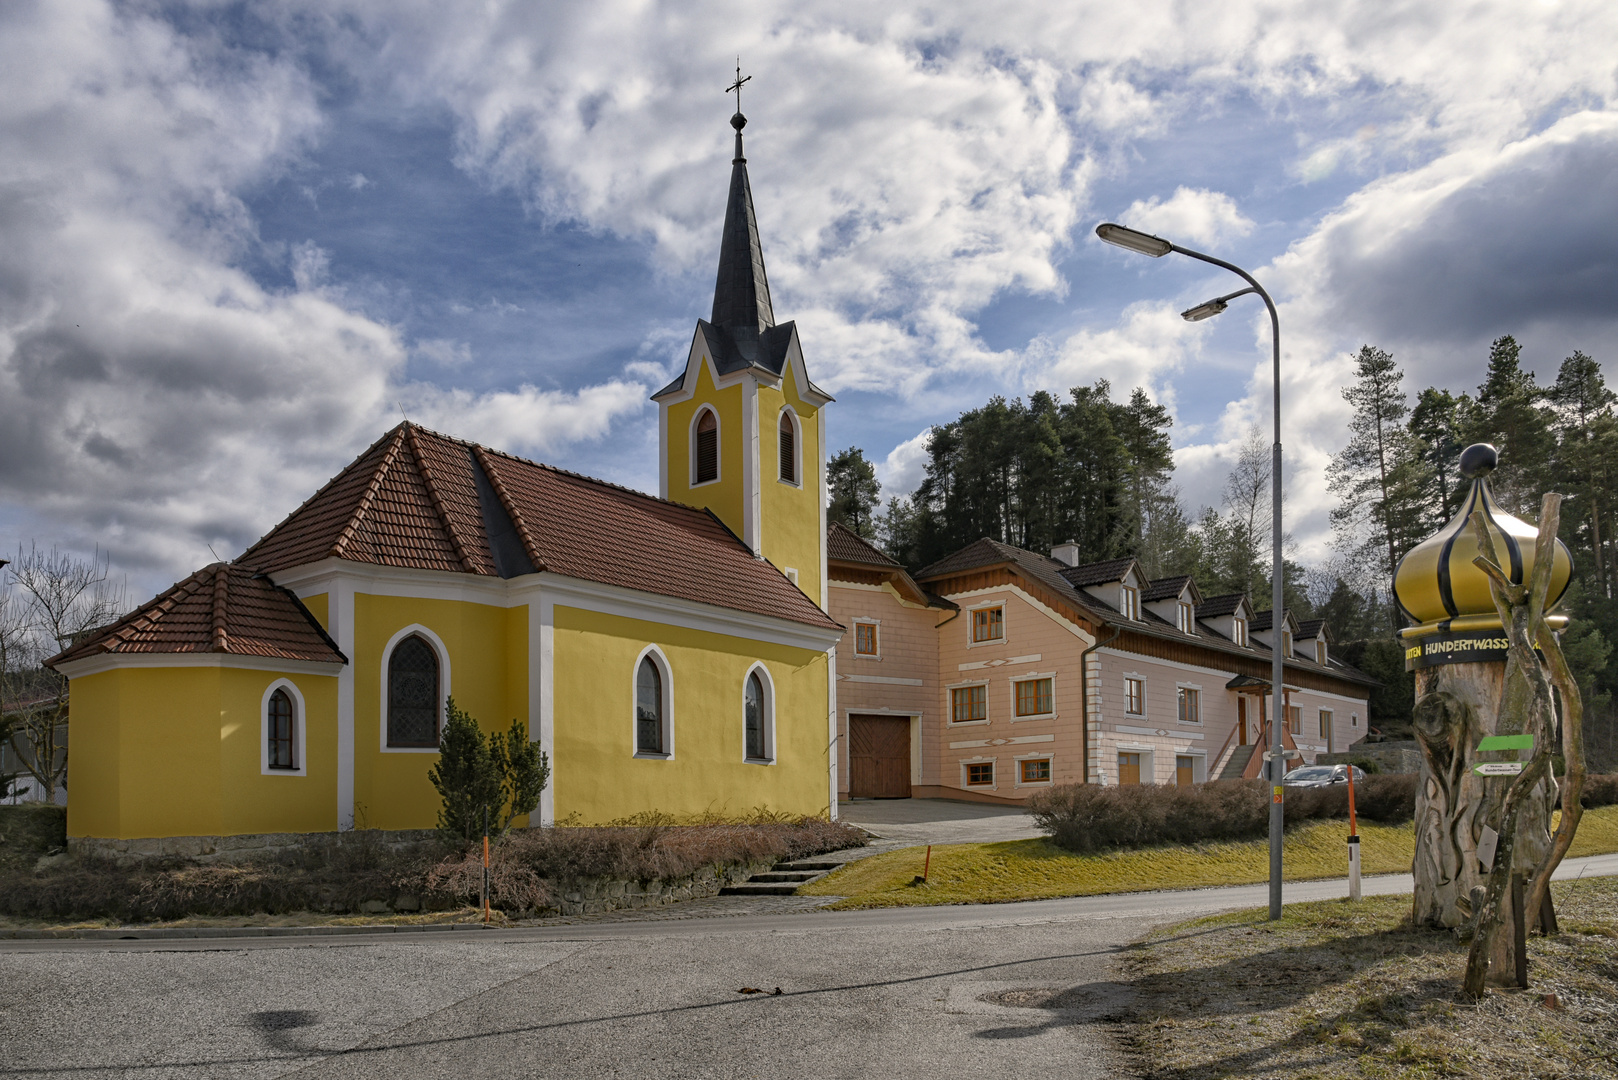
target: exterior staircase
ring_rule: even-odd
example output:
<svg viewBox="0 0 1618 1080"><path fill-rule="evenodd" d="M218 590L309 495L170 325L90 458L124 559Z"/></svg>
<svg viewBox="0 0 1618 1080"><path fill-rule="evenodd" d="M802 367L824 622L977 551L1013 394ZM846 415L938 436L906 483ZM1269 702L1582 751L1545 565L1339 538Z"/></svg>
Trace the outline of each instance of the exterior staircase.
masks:
<svg viewBox="0 0 1618 1080"><path fill-rule="evenodd" d="M1235 746L1215 779L1221 780L1242 779L1246 774L1247 767L1260 747L1255 744L1248 744Z"/></svg>
<svg viewBox="0 0 1618 1080"><path fill-rule="evenodd" d="M777 863L770 870L752 875L746 882L722 888L719 895L793 895L799 887L817 880L844 864L840 861L811 858Z"/></svg>

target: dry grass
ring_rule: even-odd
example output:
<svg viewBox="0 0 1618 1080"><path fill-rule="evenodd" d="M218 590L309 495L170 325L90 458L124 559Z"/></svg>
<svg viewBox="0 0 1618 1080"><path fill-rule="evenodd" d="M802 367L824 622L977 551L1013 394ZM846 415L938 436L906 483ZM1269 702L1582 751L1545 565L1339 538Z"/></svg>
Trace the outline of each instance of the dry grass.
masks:
<svg viewBox="0 0 1618 1080"><path fill-rule="evenodd" d="M925 853L921 848L908 848L860 859L799 891L800 895L841 896L836 909L991 902L1258 883L1268 879L1268 841L1166 846L1089 855L1071 854L1042 839L991 844L934 846L928 885L912 884L922 872ZM1342 877L1346 874L1346 828L1342 822L1306 824L1288 832L1283 852L1289 881ZM1408 872L1414 855L1413 825L1397 826L1367 825L1361 829L1362 867L1366 874ZM1571 856L1618 851L1618 806L1585 811Z"/></svg>
<svg viewBox="0 0 1618 1080"><path fill-rule="evenodd" d="M1410 897L1374 897L1357 904L1342 900L1290 905L1281 921L1270 924L1261 910L1190 921L1155 933L1123 960L1123 975L1138 993L1129 1036L1149 1076L1161 1080L1210 1080L1224 1078L1618 1077L1618 879L1595 879L1552 886L1564 933L1530 940L1530 992L1493 992L1477 1003L1459 993L1467 949L1450 933L1410 927Z"/></svg>

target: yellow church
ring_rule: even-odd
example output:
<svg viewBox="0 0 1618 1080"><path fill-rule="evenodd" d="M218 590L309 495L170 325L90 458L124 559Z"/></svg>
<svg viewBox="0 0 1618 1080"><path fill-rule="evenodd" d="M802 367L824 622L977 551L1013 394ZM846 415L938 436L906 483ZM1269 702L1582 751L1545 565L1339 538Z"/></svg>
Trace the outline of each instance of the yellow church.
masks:
<svg viewBox="0 0 1618 1080"><path fill-rule="evenodd" d="M536 823L571 819L594 824L646 811L836 813L835 645L844 631L827 613L824 409L833 399L809 380L795 324L774 321L737 115L733 166L711 320L698 322L683 373L659 392L660 498L403 423L389 431L239 558L206 567L51 661L70 680L73 720L69 836L120 839L434 827L440 799L430 783L448 696L492 731L522 717L553 765Z"/></svg>

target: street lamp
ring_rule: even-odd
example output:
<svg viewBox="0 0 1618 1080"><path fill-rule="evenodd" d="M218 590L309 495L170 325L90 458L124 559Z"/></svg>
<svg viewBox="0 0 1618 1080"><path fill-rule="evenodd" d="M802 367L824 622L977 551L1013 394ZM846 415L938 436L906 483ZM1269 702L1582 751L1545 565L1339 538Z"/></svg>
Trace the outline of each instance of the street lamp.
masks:
<svg viewBox="0 0 1618 1080"><path fill-rule="evenodd" d="M1222 296L1186 310L1181 316L1189 322L1203 321L1225 311L1230 300L1253 292L1266 303L1272 327L1273 369L1272 524L1272 664L1271 750L1266 756L1266 774L1273 788L1270 809L1270 919L1280 919L1282 908L1282 842L1284 826L1284 808L1281 775L1285 762L1283 741L1284 709L1284 620L1281 477L1282 471L1279 322L1276 308L1267 292L1248 272L1228 262L1180 246L1162 238L1112 223L1104 223L1095 229L1100 240L1154 258L1174 252L1226 269L1244 279L1250 287Z"/></svg>

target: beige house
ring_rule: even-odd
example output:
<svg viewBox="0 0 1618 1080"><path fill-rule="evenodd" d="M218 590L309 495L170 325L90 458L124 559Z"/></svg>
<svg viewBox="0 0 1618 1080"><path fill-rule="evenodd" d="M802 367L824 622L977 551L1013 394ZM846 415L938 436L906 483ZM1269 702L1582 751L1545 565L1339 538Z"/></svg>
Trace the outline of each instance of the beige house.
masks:
<svg viewBox="0 0 1618 1080"><path fill-rule="evenodd" d="M1055 783L1186 783L1259 774L1263 760L1254 748L1267 741L1271 651L1277 644L1273 618L1240 595L1205 598L1188 576L1149 581L1132 558L1078 566L1076 545L1059 545L1048 557L983 538L912 576L904 568L842 526L832 525L828 537L829 611L848 630L837 652L838 785L840 798L921 796L1016 801ZM1364 735L1371 678L1331 657L1328 630L1319 620L1300 623L1287 612L1278 635L1286 656L1286 722L1282 740L1308 763L1321 753L1341 750Z"/></svg>

